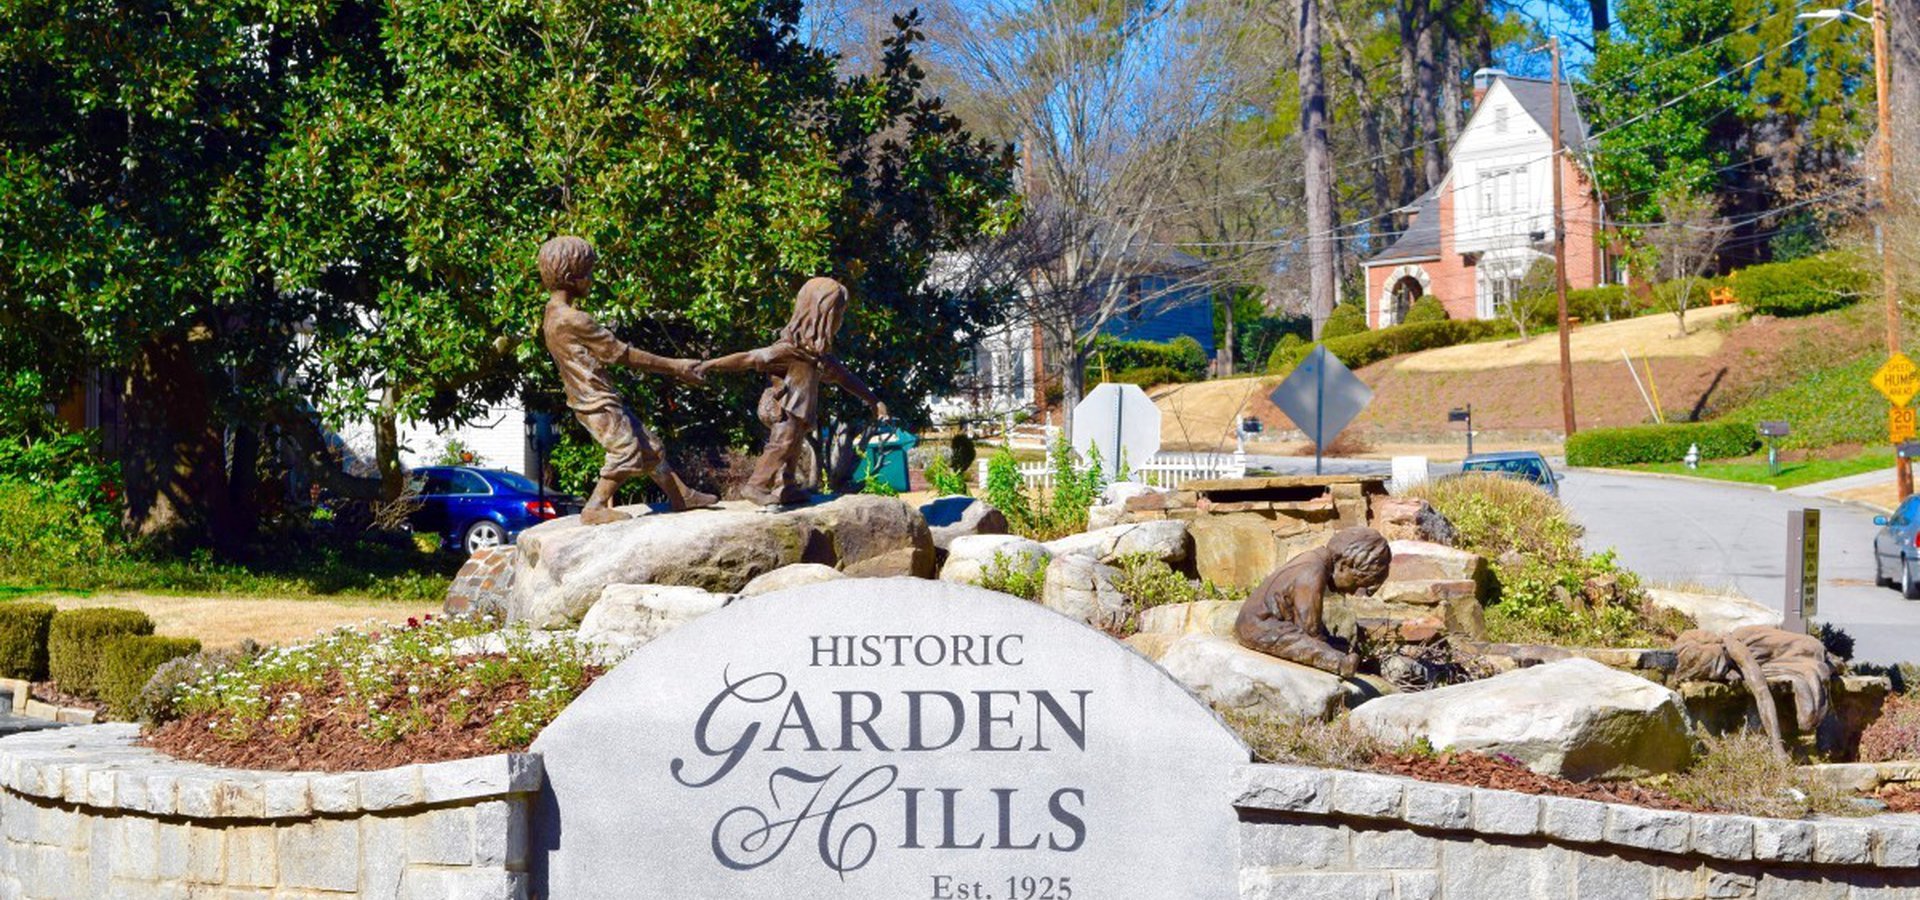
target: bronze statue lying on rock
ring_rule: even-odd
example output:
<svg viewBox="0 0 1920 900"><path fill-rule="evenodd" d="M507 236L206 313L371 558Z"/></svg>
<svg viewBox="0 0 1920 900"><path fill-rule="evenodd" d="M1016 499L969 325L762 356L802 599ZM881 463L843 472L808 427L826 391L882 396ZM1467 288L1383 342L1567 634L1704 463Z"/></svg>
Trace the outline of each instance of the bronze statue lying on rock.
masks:
<svg viewBox="0 0 1920 900"><path fill-rule="evenodd" d="M1754 699L1762 723L1778 753L1787 752L1770 687L1771 682L1786 682L1792 686L1799 732L1810 733L1826 715L1829 708L1829 683L1835 673L1835 663L1818 637L1757 625L1740 627L1724 634L1701 630L1685 631L1675 639L1677 681L1742 682Z"/></svg>
<svg viewBox="0 0 1920 900"><path fill-rule="evenodd" d="M1386 581L1392 554L1386 539L1370 528L1348 528L1335 533L1327 545L1296 556L1263 581L1246 601L1236 621L1235 636L1242 645L1269 655L1348 677L1356 672L1359 660L1357 653L1344 653L1330 644L1323 621L1324 597L1328 590L1350 594L1369 592Z"/></svg>

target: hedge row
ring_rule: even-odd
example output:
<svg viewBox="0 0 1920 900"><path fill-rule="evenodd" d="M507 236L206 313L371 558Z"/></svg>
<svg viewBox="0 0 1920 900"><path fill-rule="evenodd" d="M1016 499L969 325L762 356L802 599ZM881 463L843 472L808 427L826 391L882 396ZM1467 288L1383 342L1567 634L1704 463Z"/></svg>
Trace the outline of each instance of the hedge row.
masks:
<svg viewBox="0 0 1920 900"><path fill-rule="evenodd" d="M149 617L138 611L103 607L68 610L55 616L50 626L48 642L49 674L63 691L82 696L97 696L97 676L100 670L106 645L124 637L151 635L155 626Z"/></svg>
<svg viewBox="0 0 1920 900"><path fill-rule="evenodd" d="M97 698L107 704L111 714L117 719L132 720L141 717L141 693L158 668L166 662L198 653L202 647L198 640L151 635L138 635L116 638L104 646L95 680Z"/></svg>
<svg viewBox="0 0 1920 900"><path fill-rule="evenodd" d="M1578 432L1568 439L1565 446L1567 462L1570 466L1607 467L1643 463L1674 462L1683 460L1691 446L1698 445L1701 459L1712 459L1744 456L1758 448L1760 442L1754 424L1743 421L1721 421L1706 423L1683 423L1592 429Z"/></svg>
<svg viewBox="0 0 1920 900"><path fill-rule="evenodd" d="M1410 323L1328 339L1321 342L1349 368L1355 369L1398 355L1466 343L1496 336L1510 330L1504 323L1496 321L1449 321ZM1312 350L1313 344L1286 342L1276 347L1268 363L1268 371L1273 374L1284 374L1291 371Z"/></svg>
<svg viewBox="0 0 1920 900"><path fill-rule="evenodd" d="M1209 361L1203 346L1192 337L1182 336L1164 343L1147 341L1124 341L1103 335L1096 338L1094 352L1109 372L1163 368L1182 374L1178 381L1191 381L1203 379L1207 376Z"/></svg>
<svg viewBox="0 0 1920 900"><path fill-rule="evenodd" d="M1807 315L1849 306L1870 294L1874 284L1874 274L1856 257L1842 253L1830 253L1792 261L1753 266L1738 271L1723 282L1732 286L1736 297L1753 312L1785 317Z"/></svg>
<svg viewBox="0 0 1920 900"><path fill-rule="evenodd" d="M57 610L51 604L15 602L0 605L0 677L38 681L47 679L47 653L49 627Z"/></svg>
<svg viewBox="0 0 1920 900"><path fill-rule="evenodd" d="M1188 382L1194 380L1181 371L1164 366L1149 366L1151 367L1133 368L1108 373L1105 382L1133 384L1145 387Z"/></svg>

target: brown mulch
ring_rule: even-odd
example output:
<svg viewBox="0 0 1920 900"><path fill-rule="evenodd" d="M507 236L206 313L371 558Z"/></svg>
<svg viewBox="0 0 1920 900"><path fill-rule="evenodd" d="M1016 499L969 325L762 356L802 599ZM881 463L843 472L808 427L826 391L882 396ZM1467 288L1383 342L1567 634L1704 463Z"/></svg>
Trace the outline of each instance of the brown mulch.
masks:
<svg viewBox="0 0 1920 900"><path fill-rule="evenodd" d="M143 735L141 742L179 759L231 768L285 771L363 771L484 756L519 749L498 747L486 737L492 708L527 696L527 684L516 681L461 699L452 688L418 694L409 705L424 712L429 725L393 742L374 741L361 733L357 727L368 720L367 712L344 701L335 707L330 700L344 695L337 675L329 675L322 688L308 697L312 709L330 709L334 712L309 714L294 733L284 735L262 726L240 741L217 736L210 727L211 715L199 714L172 721ZM464 701L474 711L462 721L453 721L448 709L455 701ZM605 672L597 667L588 669L588 683Z"/></svg>
<svg viewBox="0 0 1920 900"><path fill-rule="evenodd" d="M106 711L106 704L98 700L69 693L61 690L57 682L51 681L31 682L29 694L32 699L57 706L92 710L101 714Z"/></svg>
<svg viewBox="0 0 1920 900"><path fill-rule="evenodd" d="M1887 789L1876 795L1878 799L1885 803L1889 812L1900 813L1913 813L1920 812L1920 789L1902 787Z"/></svg>
<svg viewBox="0 0 1920 900"><path fill-rule="evenodd" d="M1665 794L1623 782L1577 782L1536 774L1514 759L1451 751L1433 756L1400 754L1384 754L1373 761L1375 771L1409 777L1425 781L1626 804L1656 809L1692 812L1710 812L1707 808L1680 802Z"/></svg>

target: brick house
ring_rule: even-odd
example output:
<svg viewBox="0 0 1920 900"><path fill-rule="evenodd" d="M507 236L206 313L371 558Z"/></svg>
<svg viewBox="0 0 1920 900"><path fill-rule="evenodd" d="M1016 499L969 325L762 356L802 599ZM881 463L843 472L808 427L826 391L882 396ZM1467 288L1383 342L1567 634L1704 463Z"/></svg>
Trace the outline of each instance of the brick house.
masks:
<svg viewBox="0 0 1920 900"><path fill-rule="evenodd" d="M1474 111L1448 156L1448 172L1438 185L1400 212L1408 218L1396 242L1366 262L1368 326L1377 328L1401 322L1414 301L1425 295L1436 296L1452 319L1499 318L1535 263L1552 264L1552 144L1549 130L1553 100L1550 82L1515 77L1494 68L1475 73ZM1608 283L1612 263L1602 244L1604 205L1583 162L1590 135L1570 85L1562 85L1562 140L1570 152L1562 157L1569 288L1582 289Z"/></svg>

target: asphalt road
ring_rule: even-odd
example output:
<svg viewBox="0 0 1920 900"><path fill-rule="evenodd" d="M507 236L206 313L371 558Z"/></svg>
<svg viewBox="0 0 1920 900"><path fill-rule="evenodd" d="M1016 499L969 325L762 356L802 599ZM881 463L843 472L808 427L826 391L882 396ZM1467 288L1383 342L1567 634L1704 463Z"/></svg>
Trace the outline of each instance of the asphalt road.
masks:
<svg viewBox="0 0 1920 900"><path fill-rule="evenodd" d="M1874 586L1871 547L1875 531L1871 512L1848 504L1731 485L1577 470L1562 483L1562 498L1587 530L1585 541L1590 550L1617 549L1622 564L1653 581L1689 582L1717 588L1730 587L1755 600L1779 608L1784 604L1787 522L1790 511L1810 507L1822 510L1820 594L1816 619L1838 625L1856 639L1855 659L1874 662L1920 661L1920 602L1905 601L1896 590Z"/></svg>
<svg viewBox="0 0 1920 900"><path fill-rule="evenodd" d="M1875 531L1871 512L1848 504L1736 485L1581 470L1565 474L1561 497L1587 531L1585 542L1590 551L1615 548L1623 565L1651 581L1734 589L1755 600L1779 608L1784 604L1788 512L1807 507L1822 509L1821 582L1816 619L1839 626L1856 639L1855 659L1873 662L1920 661L1920 601L1905 601L1896 590L1874 586L1871 547ZM1389 474L1390 463L1377 460L1327 459L1326 474ZM1312 474L1312 458L1253 457L1249 464L1288 474ZM1434 464L1434 475L1456 470L1458 465Z"/></svg>

